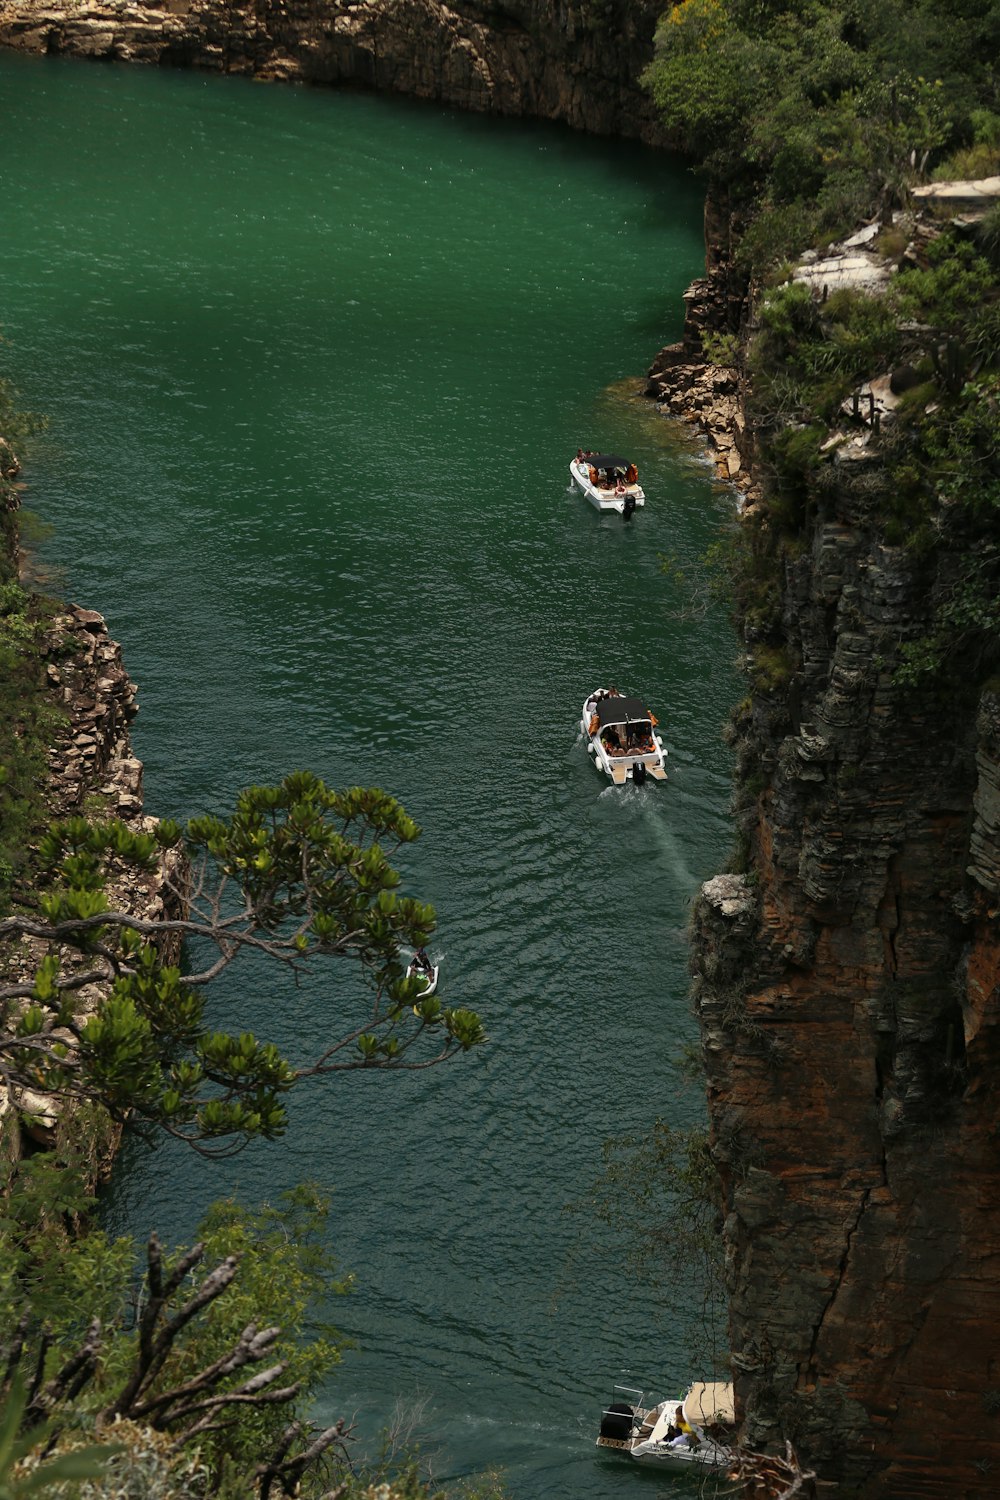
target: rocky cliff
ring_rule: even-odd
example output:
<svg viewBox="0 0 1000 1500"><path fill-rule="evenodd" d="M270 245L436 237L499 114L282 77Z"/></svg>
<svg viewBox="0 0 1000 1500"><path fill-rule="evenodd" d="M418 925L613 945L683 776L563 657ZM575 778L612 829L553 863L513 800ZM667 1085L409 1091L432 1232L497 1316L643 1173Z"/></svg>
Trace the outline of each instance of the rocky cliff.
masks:
<svg viewBox="0 0 1000 1500"><path fill-rule="evenodd" d="M902 648L930 630L936 604L950 596L983 535L952 517L938 517L938 542L929 552L887 542L884 516L894 496L878 438L869 431L834 445L798 536L779 563L781 669L762 679L733 716L741 871L708 882L697 904L694 934L695 991L708 1074L712 1148L722 1179L734 1374L749 1444L793 1438L803 1459L847 1496L984 1500L996 1494L1000 1462L1000 1144L995 1097L1000 1057L1000 684L980 651L956 651L948 671L914 683L899 671ZM734 474L749 453L734 372L699 366L696 336L653 365L650 391L675 408L684 386L709 392L696 416L710 427L735 403ZM730 292L719 273L692 296L696 325L733 326ZM770 525L766 499L754 518L764 538ZM717 380L728 381L720 402L709 398Z"/></svg>
<svg viewBox="0 0 1000 1500"><path fill-rule="evenodd" d="M473 110L564 121L575 128L657 141L663 139L650 102L636 81L651 56L654 26L664 7L659 0L507 0L503 3L473 0L447 6L438 0L232 0L172 0L141 6L117 0L47 3L43 0L0 0L0 44L32 51L211 69L216 71L321 84L355 84Z"/></svg>
<svg viewBox="0 0 1000 1500"><path fill-rule="evenodd" d="M63 724L49 751L49 776L43 800L52 817L120 818L135 829L151 830L157 821L143 813L142 764L132 753L129 726L136 713L135 688L124 666L120 645L109 637L104 617L94 611L66 604L53 615L38 642L38 694L60 709ZM121 1131L103 1112L90 1105L75 1109L67 1120L50 1095L0 1086L0 1196L11 1165L34 1146L58 1144L71 1131L75 1155L89 1181L97 1181L110 1165ZM166 851L157 870L147 874L121 868L113 878L108 891L113 905L151 919L180 913L177 891L184 888L185 872L177 851ZM43 950L27 940L0 950L0 975L9 982L30 982ZM96 985L87 985L78 995L83 1012L95 1008L102 996ZM10 530L5 544L17 554L17 532Z"/></svg>

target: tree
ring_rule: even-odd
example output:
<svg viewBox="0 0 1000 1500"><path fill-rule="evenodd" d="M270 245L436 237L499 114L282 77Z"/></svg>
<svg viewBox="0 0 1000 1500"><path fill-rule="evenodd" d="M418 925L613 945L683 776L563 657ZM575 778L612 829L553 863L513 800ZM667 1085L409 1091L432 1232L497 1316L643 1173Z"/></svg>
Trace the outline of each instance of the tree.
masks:
<svg viewBox="0 0 1000 1500"><path fill-rule="evenodd" d="M21 1430L25 1426L28 1398L20 1381L14 1379L9 1384L0 1417L0 1500L30 1500L28 1497L63 1492L62 1485L101 1476L104 1472L106 1461L118 1451L116 1445L87 1445L72 1452L44 1458L39 1462L29 1463L40 1448L45 1453L53 1434L54 1424L47 1422Z"/></svg>
<svg viewBox="0 0 1000 1500"><path fill-rule="evenodd" d="M338 1343L327 1326L314 1327L315 1311L332 1292L346 1292L350 1281L331 1280L333 1264L321 1241L329 1201L308 1184L285 1194L277 1207L250 1212L232 1203L216 1204L201 1226L201 1239L188 1249L168 1254L154 1232L146 1245L146 1270L137 1289L131 1283L132 1243L110 1240L98 1230L80 1239L66 1236L52 1216L38 1222L12 1199L5 1228L31 1266L0 1288L0 1326L8 1330L0 1351L0 1397L7 1397L27 1435L20 1443L20 1457L39 1444L34 1431L70 1457L93 1426L121 1441L107 1471L108 1494L119 1494L118 1480L151 1469L178 1483L194 1467L242 1497L295 1493L307 1469L311 1486L325 1490L328 1474L347 1465L351 1427L341 1419L318 1429L302 1418L302 1394L339 1359ZM77 1297L61 1295L58 1263ZM308 1342L299 1341L307 1318L314 1331ZM120 1490L130 1496L147 1491L122 1483Z"/></svg>
<svg viewBox="0 0 1000 1500"><path fill-rule="evenodd" d="M355 1069L412 1070L430 1067L485 1040L478 1015L423 995L424 980L407 977L403 948L425 946L435 926L434 908L397 893L401 878L389 861L397 849L419 837L419 828L392 797L377 789L332 790L311 773L297 772L275 786L243 791L229 821L209 815L139 834L118 820L93 825L80 816L53 826L40 845L44 886L0 924L5 981L0 987L0 1078L8 1089L68 1100L98 1100L116 1119L155 1123L205 1154L228 1154L253 1137L276 1138L285 1128L284 1096L298 1079ZM253 1035L209 1031L204 1024L204 990L219 974L248 954L262 956L296 977L334 958L352 959L360 968L365 1003L348 1018L331 1002L331 1040L316 1056L294 1064ZM106 890L115 870L154 871L168 849L181 855L164 879L179 914L155 920L112 906ZM199 961L185 969L164 960L165 944L176 950L182 941ZM24 972L12 976L15 956Z"/></svg>
<svg viewBox="0 0 1000 1500"><path fill-rule="evenodd" d="M642 77L676 143L696 159L716 185L724 185L741 227L740 262L759 272L790 254L833 240L876 212L886 214L905 203L910 185L947 150L990 135L997 83L990 60L996 55L1000 10L994 3L944 6L937 0L888 0L876 10L851 0L681 0L667 10L657 29L655 56ZM976 176L995 170L986 157Z"/></svg>
<svg viewBox="0 0 1000 1500"><path fill-rule="evenodd" d="M482 1042L485 1032L476 1014L425 995L426 981L407 977L405 949L425 946L436 926L433 908L399 893L400 877L390 861L420 830L394 799L378 789L333 790L303 771L273 786L245 790L229 820L207 816L141 833L116 820L93 825L80 816L52 826L38 846L39 884L0 925L0 1077L23 1109L33 1096L76 1113L100 1105L118 1119L159 1126L204 1154L226 1155L254 1137L277 1138L285 1126L285 1096L298 1079L355 1069L427 1069ZM314 1332L301 1344L309 1302L347 1287L330 1281L330 1266L309 1243L326 1208L309 1189L297 1189L284 1209L249 1213L226 1204L213 1209L198 1245L170 1256L150 1237L142 1286L132 1292L132 1244L74 1232L90 1207L71 1148L22 1162L1 1223L6 1248L0 1270L0 1396L7 1394L10 1430L27 1429L19 1454L40 1422L63 1456L50 1474L84 1473L74 1434L94 1425L131 1436L107 1473L180 1474L168 1455L184 1449L183 1465L208 1460L215 1491L234 1496L326 1492L331 1473L343 1476L350 1430L342 1420L319 1430L300 1417L301 1398L340 1355L336 1342ZM298 978L337 958L356 964L362 1001L328 1000L330 1041L316 1055L294 1064L257 1037L210 1031L204 1024L205 988L224 971L253 955ZM110 899L123 873L157 873L168 913L156 921Z"/></svg>

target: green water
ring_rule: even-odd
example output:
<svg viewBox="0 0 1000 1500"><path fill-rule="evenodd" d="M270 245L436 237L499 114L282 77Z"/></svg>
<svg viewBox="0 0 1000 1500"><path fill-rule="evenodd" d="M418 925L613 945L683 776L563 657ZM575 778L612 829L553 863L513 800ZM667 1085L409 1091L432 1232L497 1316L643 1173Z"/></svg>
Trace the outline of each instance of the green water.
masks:
<svg viewBox="0 0 1000 1500"><path fill-rule="evenodd" d="M728 761L718 730L736 691L733 642L721 615L682 620L660 554L692 568L731 507L684 441L635 394L652 353L680 331L682 289L702 265L698 189L676 164L638 148L353 94L266 88L235 80L1 56L5 222L0 244L4 372L52 422L32 461L30 503L57 527L44 555L70 596L105 613L141 691L134 743L146 766L147 807L165 816L226 807L239 788L307 765L334 783L378 782L396 793L426 831L404 862L409 886L439 907L443 998L479 1008L493 1038L482 1054L429 1074L303 1088L285 1141L212 1166L170 1147L125 1153L106 1200L111 1227L183 1238L211 1198L232 1191L254 1201L308 1176L336 1189L332 1239L359 1288L334 1314L355 1341L318 1414L354 1413L371 1434L402 1400L421 1397L443 1446L439 1475L502 1464L518 1498L648 1495L670 1483L596 1458L595 1415L614 1378L669 1389L693 1373L677 1310L593 1247L592 1225L564 1212L598 1173L603 1140L663 1117L687 1124L702 1107L676 1066L690 1036L684 933L690 897L728 851ZM671 748L668 785L621 791L601 782L577 736L583 697L608 679L651 700ZM275 1038L301 1059L323 1035L315 997L256 971L219 987L213 1018ZM568 460L578 445L624 450L638 462L649 502L630 524L597 514L568 487Z"/></svg>

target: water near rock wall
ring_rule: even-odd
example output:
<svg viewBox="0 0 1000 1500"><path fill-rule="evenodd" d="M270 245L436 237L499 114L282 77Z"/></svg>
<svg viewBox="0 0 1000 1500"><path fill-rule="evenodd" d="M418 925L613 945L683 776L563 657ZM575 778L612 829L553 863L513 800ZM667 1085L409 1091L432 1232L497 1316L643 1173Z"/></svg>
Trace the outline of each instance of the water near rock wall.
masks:
<svg viewBox="0 0 1000 1500"><path fill-rule="evenodd" d="M0 65L9 113L8 227L0 247L8 367L26 405L51 419L31 458L32 499L57 525L45 559L65 568L74 595L102 608L142 689L135 735L150 810L178 817L231 807L237 791L307 765L334 785L380 784L394 791L425 831L401 863L406 889L438 906L442 1001L483 1013L491 1045L448 1067L389 1080L360 1072L295 1092L288 1135L223 1162L196 1163L178 1143L125 1151L103 1204L110 1230L186 1241L208 1201L229 1193L257 1203L308 1177L335 1191L330 1244L358 1286L330 1315L356 1342L320 1400L319 1417L356 1413L367 1445L400 1402L426 1398L442 1476L500 1464L521 1500L601 1500L644 1477L600 1458L593 1442L613 1379L670 1388L706 1368L688 1363L684 1304L646 1286L614 1248L599 1254L590 1217L564 1213L600 1173L604 1139L644 1130L659 1115L681 1127L702 1118L703 1100L674 1067L695 1030L687 1002L687 903L727 849L730 758L719 729L739 685L724 611L682 619L662 555L692 569L733 508L697 455L639 394L648 351L679 328L679 294L701 263L701 197L683 167L634 145L339 90L269 89L193 71L105 67L4 53ZM352 974L301 986L252 966L214 988L210 1023L272 1040L299 1062L356 1012ZM667 785L615 789L598 775L577 736L585 693L610 680L649 697L671 748ZM597 514L569 483L568 461L579 445L619 447L638 463L648 503L631 522Z"/></svg>
<svg viewBox="0 0 1000 1500"><path fill-rule="evenodd" d="M144 7L103 0L61 5L32 0L4 0L0 5L0 44L28 50L183 66L320 84L359 83L378 90L444 102L464 109L563 121L578 129L655 141L664 138L650 102L637 85L639 75L651 56L653 30L663 7L659 0L557 0L511 0L502 6L472 1L448 7L437 0L364 0L360 3L270 0L219 5L206 0L172 0Z"/></svg>

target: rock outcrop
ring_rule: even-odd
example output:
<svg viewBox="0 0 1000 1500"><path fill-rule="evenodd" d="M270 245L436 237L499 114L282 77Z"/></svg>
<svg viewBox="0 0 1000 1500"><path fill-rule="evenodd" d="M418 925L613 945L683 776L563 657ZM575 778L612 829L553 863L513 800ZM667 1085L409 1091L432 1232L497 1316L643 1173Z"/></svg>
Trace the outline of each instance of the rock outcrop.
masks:
<svg viewBox="0 0 1000 1500"><path fill-rule="evenodd" d="M786 1437L840 1494L883 1500L988 1500L1000 1471L1000 1148L995 1099L1000 1050L1000 685L974 651L956 653L952 672L916 680L899 671L902 647L925 637L977 543L953 515L931 555L888 543L881 520L894 497L876 437L861 448L833 448L801 535L780 564L782 673L757 689L733 715L742 870L705 885L695 915L695 992L708 1073L712 1150L722 1176L733 1367L746 1442L780 1449Z"/></svg>
<svg viewBox="0 0 1000 1500"><path fill-rule="evenodd" d="M157 822L143 813L142 764L132 753L129 726L136 713L135 688L125 669L120 645L111 639L102 615L70 604L55 615L45 636L42 659L47 693L65 716L65 727L55 738L50 754L46 801L54 819L79 815L121 819L137 830L150 831ZM21 1088L9 1093L0 1087L0 1156L7 1170L30 1145L51 1146L69 1126L61 1117L65 1112L52 1097ZM185 874L181 857L175 850L167 850L155 872L118 869L108 885L112 905L150 920L181 914ZM97 1181L111 1165L121 1129L92 1105L72 1109L72 1133L90 1182ZM13 953L4 953L4 978L11 982L29 982L43 952L33 940L24 940ZM90 984L76 993L83 1014L98 1007L102 991Z"/></svg>
<svg viewBox="0 0 1000 1500"><path fill-rule="evenodd" d="M739 371L735 361L746 310L746 282L734 268L729 251L729 218L726 204L709 198L705 209L706 275L693 282L684 293L685 317L681 340L660 350L647 372L646 395L655 401L664 415L693 424L703 436L721 481L733 484L744 500L756 500L760 490L754 476L752 436L744 420Z"/></svg>
<svg viewBox="0 0 1000 1500"><path fill-rule="evenodd" d="M653 31L663 8L659 0L506 0L502 6L476 0L447 5L437 0L243 0L221 6L214 0L169 0L144 6L113 0L53 3L42 0L0 0L0 44L29 51L203 68L270 79L325 84L355 84L478 111L564 121L577 129L658 141L663 137L651 103L636 81L652 54Z"/></svg>

